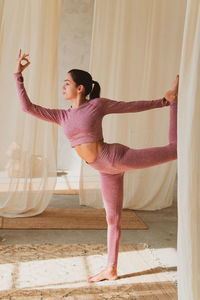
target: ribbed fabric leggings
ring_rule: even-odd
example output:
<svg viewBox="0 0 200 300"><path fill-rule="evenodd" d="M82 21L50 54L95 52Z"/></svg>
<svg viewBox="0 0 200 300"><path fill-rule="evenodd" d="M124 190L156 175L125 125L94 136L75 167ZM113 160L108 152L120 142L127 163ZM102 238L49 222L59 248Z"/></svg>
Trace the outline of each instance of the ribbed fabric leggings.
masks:
<svg viewBox="0 0 200 300"><path fill-rule="evenodd" d="M107 229L107 244L108 254L107 265L117 265L119 244L121 233L121 214L123 206L123 182L124 174L126 170L146 168L177 159L177 102L173 100L170 104L169 144L161 147L154 147L143 149L132 149L124 145L117 143L104 143L93 163L87 163L100 172L102 196L106 213Z"/></svg>

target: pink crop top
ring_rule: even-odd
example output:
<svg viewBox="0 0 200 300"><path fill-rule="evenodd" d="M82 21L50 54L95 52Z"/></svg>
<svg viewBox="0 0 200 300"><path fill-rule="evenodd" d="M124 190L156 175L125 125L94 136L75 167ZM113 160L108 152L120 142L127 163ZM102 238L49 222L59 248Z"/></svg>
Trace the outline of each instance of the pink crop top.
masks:
<svg viewBox="0 0 200 300"><path fill-rule="evenodd" d="M170 105L170 103L163 97L162 99L145 101L145 100L125 102L112 100L105 98L96 98L88 101L76 108L62 109L53 109L47 108L31 103L24 86L22 72L14 73L14 75L20 100L23 111L28 113L43 120L56 123L61 126L62 126L65 134L69 140L72 147L84 143L95 142L103 140L102 127L102 120L105 115L115 113L125 113L138 112Z"/></svg>

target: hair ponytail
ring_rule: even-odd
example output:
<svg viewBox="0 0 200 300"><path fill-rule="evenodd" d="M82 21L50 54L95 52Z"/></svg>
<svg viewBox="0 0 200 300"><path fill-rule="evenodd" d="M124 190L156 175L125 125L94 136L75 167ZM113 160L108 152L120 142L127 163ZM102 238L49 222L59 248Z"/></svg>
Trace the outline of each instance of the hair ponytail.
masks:
<svg viewBox="0 0 200 300"><path fill-rule="evenodd" d="M94 85L94 86L91 92L90 93L89 99L91 100L92 99L101 97L100 96L100 91L101 89L99 83L96 81L92 80L92 82Z"/></svg>

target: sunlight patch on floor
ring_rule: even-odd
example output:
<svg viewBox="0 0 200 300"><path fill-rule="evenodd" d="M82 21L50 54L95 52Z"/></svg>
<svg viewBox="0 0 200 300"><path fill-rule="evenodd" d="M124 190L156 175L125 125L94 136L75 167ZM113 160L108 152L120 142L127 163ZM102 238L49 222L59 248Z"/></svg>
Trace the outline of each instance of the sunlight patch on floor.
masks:
<svg viewBox="0 0 200 300"><path fill-rule="evenodd" d="M22 289L47 289L70 288L76 288L90 285L87 281L88 276L98 273L106 266L107 258L107 253L100 254L68 257L64 258L44 259L33 260L0 265L0 274L1 282L0 291L9 290L13 288ZM121 285L129 283L147 283L164 282L166 281L165 270L159 268L159 263L151 253L152 249L146 248L141 250L123 251L119 251L118 270L119 281L102 281L94 284L97 285L109 286L119 284ZM166 255L166 261L176 249L169 248L164 249L155 249L162 256Z"/></svg>

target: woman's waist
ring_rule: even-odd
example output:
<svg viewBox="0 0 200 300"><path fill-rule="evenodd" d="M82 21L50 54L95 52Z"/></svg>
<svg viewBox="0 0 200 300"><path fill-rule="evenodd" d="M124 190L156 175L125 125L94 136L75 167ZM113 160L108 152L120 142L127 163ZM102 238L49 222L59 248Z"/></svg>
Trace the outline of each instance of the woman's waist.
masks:
<svg viewBox="0 0 200 300"><path fill-rule="evenodd" d="M104 143L104 141L102 140L99 141L86 143L80 144L74 147L81 158L88 162L93 162L96 157L98 153L101 149Z"/></svg>

